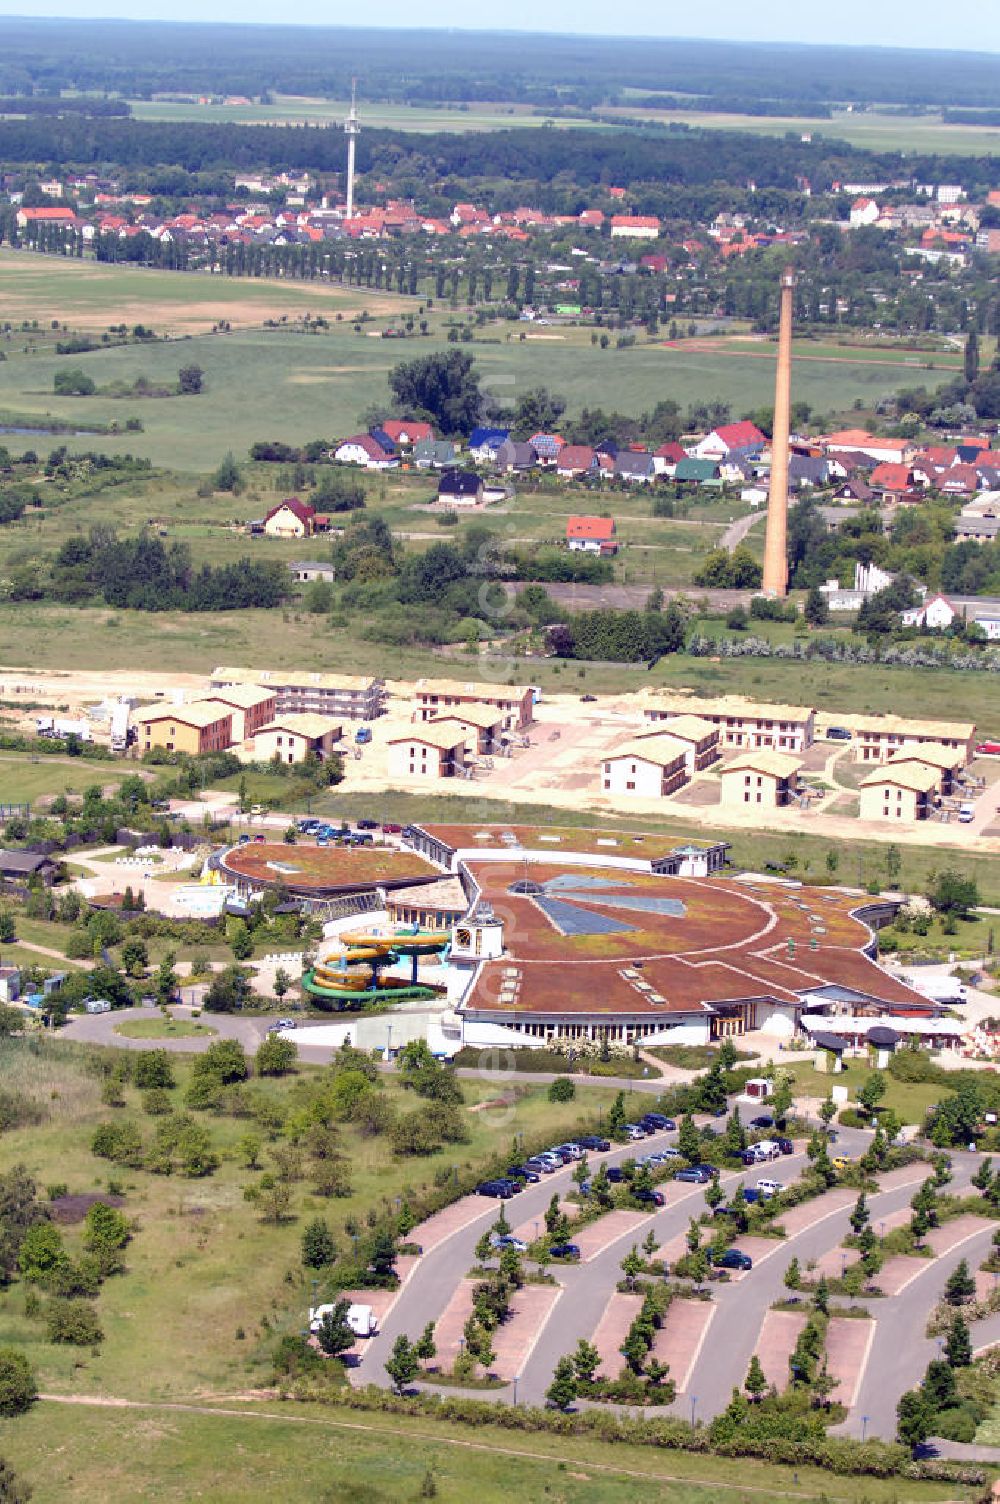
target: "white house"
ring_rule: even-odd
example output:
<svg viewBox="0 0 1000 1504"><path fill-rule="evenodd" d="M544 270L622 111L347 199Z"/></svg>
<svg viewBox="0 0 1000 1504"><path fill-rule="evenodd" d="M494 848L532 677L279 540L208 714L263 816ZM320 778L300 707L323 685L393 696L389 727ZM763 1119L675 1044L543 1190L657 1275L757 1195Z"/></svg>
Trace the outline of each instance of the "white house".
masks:
<svg viewBox="0 0 1000 1504"><path fill-rule="evenodd" d="M334 451L335 462L359 465L369 469L382 470L398 467L399 461L397 456L388 454L376 440L367 434L359 434L344 440Z"/></svg>
<svg viewBox="0 0 1000 1504"><path fill-rule="evenodd" d="M944 630L950 626L958 614L953 605L942 595L936 594L918 606L901 612L901 619L904 625L924 627L933 630Z"/></svg>
<svg viewBox="0 0 1000 1504"><path fill-rule="evenodd" d="M879 217L879 207L875 200L867 197L860 197L851 205L849 221L852 228L870 225L876 223Z"/></svg>

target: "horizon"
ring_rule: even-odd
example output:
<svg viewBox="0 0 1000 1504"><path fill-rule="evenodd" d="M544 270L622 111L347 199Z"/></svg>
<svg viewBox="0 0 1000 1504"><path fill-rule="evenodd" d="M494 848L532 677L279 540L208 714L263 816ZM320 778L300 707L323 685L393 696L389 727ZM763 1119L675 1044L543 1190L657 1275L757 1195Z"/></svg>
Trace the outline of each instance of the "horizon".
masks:
<svg viewBox="0 0 1000 1504"><path fill-rule="evenodd" d="M273 14L271 0L176 0L158 0L169 13L149 14L154 7L143 0L101 0L100 9L83 15L78 0L40 0L36 7L22 0L9 7L0 0L0 21L73 21L82 24L201 26L219 25L247 29L315 30L329 33L371 31L544 37L629 42L644 41L869 51L938 53L976 57L1000 55L1000 10L993 18L983 17L978 0L955 0L945 17L930 10L915 17L902 0L881 0L878 22L873 26L871 0L847 0L835 16L800 13L798 34L788 35L778 30L788 26L787 7L772 0L757 8L749 24L740 0L720 0L715 9L719 27L712 33L678 29L677 16L671 18L670 29L648 31L648 12L635 0L627 0L622 27L628 28L630 15L643 18L636 30L607 31L606 11L590 1L595 25L586 24L587 11L575 0L554 0L549 9L552 20L541 26L528 0L516 0L509 9L514 25L468 25L467 14L454 0L437 0L435 19L425 26L413 26L408 7L395 0L381 8L396 13L362 24L354 20L329 20L317 0L304 0L295 16ZM977 48L950 46L951 38L966 27L981 40ZM843 39L863 28L870 34L864 39ZM991 35L980 37L985 25Z"/></svg>

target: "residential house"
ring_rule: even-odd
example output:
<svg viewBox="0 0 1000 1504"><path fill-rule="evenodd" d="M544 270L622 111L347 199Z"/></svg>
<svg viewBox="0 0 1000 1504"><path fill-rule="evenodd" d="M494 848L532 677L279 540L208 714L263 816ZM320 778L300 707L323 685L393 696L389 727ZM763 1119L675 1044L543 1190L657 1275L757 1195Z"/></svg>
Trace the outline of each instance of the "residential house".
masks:
<svg viewBox="0 0 1000 1504"><path fill-rule="evenodd" d="M993 541L1000 537L1000 516L966 516L964 512L955 520L954 529L955 542L972 541L984 543Z"/></svg>
<svg viewBox="0 0 1000 1504"><path fill-rule="evenodd" d="M928 630L947 630L959 614L953 604L943 594L936 594L926 599L917 607L909 608L901 613L902 624L906 626L916 626Z"/></svg>
<svg viewBox="0 0 1000 1504"><path fill-rule="evenodd" d="M27 850L0 849L0 882L24 885L35 878L48 886L54 882L59 871L58 863L46 854Z"/></svg>
<svg viewBox="0 0 1000 1504"><path fill-rule="evenodd" d="M479 704L498 708L503 714L503 730L521 732L533 722L534 692L531 686L514 686L471 681L465 682L443 679L419 679L415 687L415 720L422 723L443 718L445 712L455 709L461 712L468 706Z"/></svg>
<svg viewBox="0 0 1000 1504"><path fill-rule="evenodd" d="M336 745L342 738L342 724L325 716L310 711L276 716L254 733L254 760L261 762L276 761L289 764L299 763L311 757L325 762L337 750Z"/></svg>
<svg viewBox="0 0 1000 1504"><path fill-rule="evenodd" d="M334 451L333 459L339 463L360 465L367 469L384 470L397 467L399 463L398 455L391 454L370 434L357 434L341 442Z"/></svg>
<svg viewBox="0 0 1000 1504"><path fill-rule="evenodd" d="M699 716L682 714L670 719L665 734L684 746L686 767L689 776L713 764L721 757L719 728L712 722ZM642 733L640 739L644 740L648 733Z"/></svg>
<svg viewBox="0 0 1000 1504"><path fill-rule="evenodd" d="M20 985L21 979L19 967L14 966L0 965L0 1003L9 1004L17 1001L20 996Z"/></svg>
<svg viewBox="0 0 1000 1504"><path fill-rule="evenodd" d="M872 491L887 501L897 500L910 489L913 477L909 466L904 463L883 462L876 465L871 474L869 483Z"/></svg>
<svg viewBox="0 0 1000 1504"><path fill-rule="evenodd" d="M788 480L790 488L801 490L826 486L829 478L829 470L827 462L824 458L793 453L789 456L788 467Z"/></svg>
<svg viewBox="0 0 1000 1504"><path fill-rule="evenodd" d="M449 720L440 720L434 725L424 725L388 742L388 772L390 777L418 777L434 779L461 776L465 768L466 756L466 737L460 726Z"/></svg>
<svg viewBox="0 0 1000 1504"><path fill-rule="evenodd" d="M665 733L627 742L609 752L602 761L602 789L610 795L652 799L669 796L688 781L687 749L683 743Z"/></svg>
<svg viewBox="0 0 1000 1504"><path fill-rule="evenodd" d="M312 536L316 529L316 511L311 505L293 497L282 501L268 511L263 520L263 532L268 536L280 538L303 538Z"/></svg>
<svg viewBox="0 0 1000 1504"><path fill-rule="evenodd" d="M585 551L606 555L615 554L618 548L614 518L589 516L569 516L566 526L566 540L570 551Z"/></svg>
<svg viewBox="0 0 1000 1504"><path fill-rule="evenodd" d="M874 715L839 715L828 718L851 732L854 757L857 762L883 763L902 751L916 750L930 742L962 751L966 765L972 759L976 724L909 718L894 714Z"/></svg>
<svg viewBox="0 0 1000 1504"><path fill-rule="evenodd" d="M470 435L468 446L470 456L476 464L495 464L498 449L510 438L510 430L481 426L474 429Z"/></svg>
<svg viewBox="0 0 1000 1504"><path fill-rule="evenodd" d="M655 468L653 455L643 450L619 450L615 458L615 475L628 484L650 484L655 478Z"/></svg>
<svg viewBox="0 0 1000 1504"><path fill-rule="evenodd" d="M858 197L851 206L849 213L849 224L853 228L875 224L879 218L879 206L875 200L865 197Z"/></svg>
<svg viewBox="0 0 1000 1504"><path fill-rule="evenodd" d="M724 807L735 808L749 806L774 809L786 806L796 797L798 774L802 765L801 760L793 755L767 748L742 753L720 769L720 802Z"/></svg>
<svg viewBox="0 0 1000 1504"><path fill-rule="evenodd" d="M687 457L683 446L676 442L669 442L660 446L653 454L654 470L657 475L674 476L676 465Z"/></svg>
<svg viewBox="0 0 1000 1504"><path fill-rule="evenodd" d="M444 469L454 465L456 456L454 446L450 440L423 439L415 443L412 452L413 463L419 468Z"/></svg>
<svg viewBox="0 0 1000 1504"><path fill-rule="evenodd" d="M949 747L929 741L916 748L907 749L895 754L886 765L891 768L903 763L911 763L936 769L939 777L938 793L946 797L952 794L958 784L959 776L965 765L965 755L961 748Z"/></svg>
<svg viewBox="0 0 1000 1504"><path fill-rule="evenodd" d="M497 470L503 473L525 472L531 470L537 462L537 455L532 443L518 441L508 438L498 447L495 462Z"/></svg>
<svg viewBox="0 0 1000 1504"><path fill-rule="evenodd" d="M429 423L419 420L405 420L387 419L379 426L395 445L411 447L423 442L434 440L434 431Z"/></svg>
<svg viewBox="0 0 1000 1504"><path fill-rule="evenodd" d="M212 700L229 708L232 713L232 742L236 744L244 742L272 720L276 712L277 698L273 688L263 688L253 685L242 684L229 686L213 691Z"/></svg>
<svg viewBox="0 0 1000 1504"><path fill-rule="evenodd" d="M859 476L855 476L848 479L833 492L834 498L839 501L845 501L856 502L863 506L867 506L876 500L875 493L869 484Z"/></svg>
<svg viewBox="0 0 1000 1504"><path fill-rule="evenodd" d="M711 458L686 457L677 462L674 471L674 481L679 484L689 484L701 486L721 485L719 463Z"/></svg>
<svg viewBox="0 0 1000 1504"><path fill-rule="evenodd" d="M535 433L530 437L529 442L534 450L539 464L544 467L551 467L556 465L559 459L561 451L566 447L565 442L561 435L555 434Z"/></svg>
<svg viewBox="0 0 1000 1504"><path fill-rule="evenodd" d="M497 706L470 702L439 717L432 717L426 724L436 727L446 723L450 726L458 726L465 738L467 743L476 754L484 756L499 754L503 748L506 713Z"/></svg>
<svg viewBox="0 0 1000 1504"><path fill-rule="evenodd" d="M484 485L482 477L473 471L465 471L454 468L444 470L440 477L437 496L437 500L452 507L480 505L483 501Z"/></svg>
<svg viewBox="0 0 1000 1504"><path fill-rule="evenodd" d="M384 713L385 681L369 676L285 670L267 670L219 666L214 669L210 682L212 690L242 683L274 689L278 715L303 712L314 712L335 719L373 720Z"/></svg>
<svg viewBox="0 0 1000 1504"><path fill-rule="evenodd" d="M646 719L670 723L676 717L694 715L719 727L721 746L752 749L769 748L791 752L804 751L813 743L815 731L815 711L809 707L775 703L757 703L738 695L725 695L712 698L698 698L653 690L647 692Z"/></svg>
<svg viewBox="0 0 1000 1504"><path fill-rule="evenodd" d="M911 823L928 818L933 810L939 782L937 770L929 765L910 762L890 763L885 766L874 769L860 781L860 820L865 823L889 820L896 822Z"/></svg>
<svg viewBox="0 0 1000 1504"><path fill-rule="evenodd" d="M291 561L288 566L294 580L300 583L310 583L316 581L332 583L336 577L336 571L332 563L321 561Z"/></svg>
<svg viewBox="0 0 1000 1504"><path fill-rule="evenodd" d="M560 451L556 465L558 475L565 479L577 479L595 474L598 470L598 459L596 451L592 447L581 445L566 445Z"/></svg>
<svg viewBox="0 0 1000 1504"><path fill-rule="evenodd" d="M858 452L878 462L883 461L891 463L909 463L915 450L911 442L872 435L861 429L840 431L824 436L821 442L825 454L847 454Z"/></svg>
<svg viewBox="0 0 1000 1504"><path fill-rule="evenodd" d="M759 454L764 448L767 441L759 429L750 421L744 420L737 422L720 425L696 443L688 452L691 458L719 460L732 454L748 455Z"/></svg>
<svg viewBox="0 0 1000 1504"><path fill-rule="evenodd" d="M650 239L658 238L661 231L660 220L654 216L612 215L611 224L611 238Z"/></svg>
<svg viewBox="0 0 1000 1504"><path fill-rule="evenodd" d="M138 730L137 752L146 752L155 747L196 755L226 750L233 745L233 710L215 698L185 704L169 706L155 705L133 712L132 720Z"/></svg>
<svg viewBox="0 0 1000 1504"><path fill-rule="evenodd" d="M966 496L973 495L978 491L980 483L979 473L975 464L959 463L938 475L934 485L945 496L955 495Z"/></svg>

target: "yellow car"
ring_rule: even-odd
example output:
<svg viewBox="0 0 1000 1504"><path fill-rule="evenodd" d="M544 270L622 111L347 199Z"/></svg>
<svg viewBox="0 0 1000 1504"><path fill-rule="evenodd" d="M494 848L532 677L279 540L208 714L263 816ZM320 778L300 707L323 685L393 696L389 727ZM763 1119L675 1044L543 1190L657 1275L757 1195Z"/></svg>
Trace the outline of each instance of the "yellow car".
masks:
<svg viewBox="0 0 1000 1504"><path fill-rule="evenodd" d="M832 1163L836 1170L842 1171L851 1166L855 1161L845 1156L840 1155L833 1158Z"/></svg>

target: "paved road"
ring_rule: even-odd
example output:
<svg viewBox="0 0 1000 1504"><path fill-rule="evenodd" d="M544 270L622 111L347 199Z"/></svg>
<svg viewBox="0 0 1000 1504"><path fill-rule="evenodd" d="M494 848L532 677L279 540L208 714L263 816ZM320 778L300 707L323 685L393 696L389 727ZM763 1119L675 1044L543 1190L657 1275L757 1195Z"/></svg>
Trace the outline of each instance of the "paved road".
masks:
<svg viewBox="0 0 1000 1504"><path fill-rule="evenodd" d="M194 1036L169 1038L132 1038L116 1033L117 1027L126 1020L158 1020L162 1016L156 1007L138 1007L96 1015L71 1015L59 1036L81 1042L115 1046L119 1048L142 1050L155 1047L178 1053L201 1053L213 1042L213 1036ZM266 1034L270 1018L213 1014L204 1017L204 1022L215 1031L215 1038L237 1039L248 1053L254 1053ZM189 1009L175 1007L171 1010L178 1019L189 1018Z"/></svg>
<svg viewBox="0 0 1000 1504"><path fill-rule="evenodd" d="M731 522L722 535L719 546L725 548L731 553L744 541L751 528L765 516L766 512L762 509Z"/></svg>

